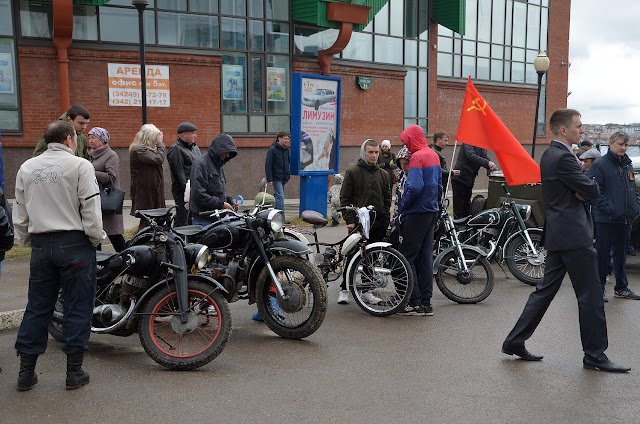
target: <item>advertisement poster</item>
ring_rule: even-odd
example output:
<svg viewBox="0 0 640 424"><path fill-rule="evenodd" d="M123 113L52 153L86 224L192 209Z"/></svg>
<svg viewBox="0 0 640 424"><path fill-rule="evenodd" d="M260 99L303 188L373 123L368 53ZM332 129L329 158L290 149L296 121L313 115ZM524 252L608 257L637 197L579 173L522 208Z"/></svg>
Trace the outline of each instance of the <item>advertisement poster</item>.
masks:
<svg viewBox="0 0 640 424"><path fill-rule="evenodd" d="M267 89L267 101L286 101L286 87L287 85L285 68L267 67L267 80L268 84Z"/></svg>
<svg viewBox="0 0 640 424"><path fill-rule="evenodd" d="M11 54L7 53L0 53L0 94L10 94L14 93L13 61Z"/></svg>
<svg viewBox="0 0 640 424"><path fill-rule="evenodd" d="M336 156L337 123L339 116L337 103L338 89L338 81L310 78L302 78L302 88L301 99L302 105L301 112L300 171L327 171L337 169Z"/></svg>
<svg viewBox="0 0 640 424"><path fill-rule="evenodd" d="M239 100L244 99L244 67L241 65L222 64L223 100Z"/></svg>
<svg viewBox="0 0 640 424"><path fill-rule="evenodd" d="M142 95L140 69L140 65L132 64L126 64L108 63L108 70L109 98L109 106L142 106ZM150 65L146 65L146 98L147 107L170 107L170 93L169 66Z"/></svg>

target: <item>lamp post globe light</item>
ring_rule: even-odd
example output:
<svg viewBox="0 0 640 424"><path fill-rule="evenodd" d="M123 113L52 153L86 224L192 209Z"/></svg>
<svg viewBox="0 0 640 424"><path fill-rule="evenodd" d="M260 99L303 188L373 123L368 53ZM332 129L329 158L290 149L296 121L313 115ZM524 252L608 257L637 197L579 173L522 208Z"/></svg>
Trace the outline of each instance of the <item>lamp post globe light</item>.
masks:
<svg viewBox="0 0 640 424"><path fill-rule="evenodd" d="M140 55L140 67L141 89L142 123L143 125L147 123L147 113L146 90L146 78L145 55L144 25L143 16L144 11L148 4L148 1L144 0L132 0L132 3L136 8L138 12L139 24L139 33Z"/></svg>
<svg viewBox="0 0 640 424"><path fill-rule="evenodd" d="M544 50L540 50L538 55L534 61L534 67L538 75L538 80L537 97L535 115L532 149L531 157L535 160L535 146L536 142L540 100L542 79L544 75L548 70L550 65L550 61L546 54Z"/></svg>

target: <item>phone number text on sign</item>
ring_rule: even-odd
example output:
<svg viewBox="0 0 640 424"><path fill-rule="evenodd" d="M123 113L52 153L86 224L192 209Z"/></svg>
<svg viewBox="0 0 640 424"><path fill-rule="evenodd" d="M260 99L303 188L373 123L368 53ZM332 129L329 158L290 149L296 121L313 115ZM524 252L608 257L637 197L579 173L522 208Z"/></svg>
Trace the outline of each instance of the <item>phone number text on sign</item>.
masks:
<svg viewBox="0 0 640 424"><path fill-rule="evenodd" d="M140 69L139 65L129 64L108 64L109 96L109 106L141 106L141 98ZM148 107L170 107L170 99L169 66L148 65L146 68L146 84L147 88L146 97L146 102Z"/></svg>

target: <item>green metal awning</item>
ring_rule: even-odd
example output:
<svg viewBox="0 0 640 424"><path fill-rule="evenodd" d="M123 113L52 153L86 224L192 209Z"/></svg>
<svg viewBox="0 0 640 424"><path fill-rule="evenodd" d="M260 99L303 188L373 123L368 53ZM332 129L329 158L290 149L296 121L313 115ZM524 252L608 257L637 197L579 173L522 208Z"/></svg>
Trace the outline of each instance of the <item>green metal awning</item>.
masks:
<svg viewBox="0 0 640 424"><path fill-rule="evenodd" d="M111 0L73 0L74 5L75 4L82 5L86 5L101 6L109 2Z"/></svg>
<svg viewBox="0 0 640 424"><path fill-rule="evenodd" d="M371 9L369 13L368 21L369 23L389 0L291 0L292 4L292 20L297 22L304 23L327 28L338 28L340 23L327 20L327 3L336 2L348 3L356 5L369 6ZM361 31L367 25L354 25L354 31Z"/></svg>
<svg viewBox="0 0 640 424"><path fill-rule="evenodd" d="M437 23L461 35L465 34L466 1L467 0L432 0L432 20Z"/></svg>

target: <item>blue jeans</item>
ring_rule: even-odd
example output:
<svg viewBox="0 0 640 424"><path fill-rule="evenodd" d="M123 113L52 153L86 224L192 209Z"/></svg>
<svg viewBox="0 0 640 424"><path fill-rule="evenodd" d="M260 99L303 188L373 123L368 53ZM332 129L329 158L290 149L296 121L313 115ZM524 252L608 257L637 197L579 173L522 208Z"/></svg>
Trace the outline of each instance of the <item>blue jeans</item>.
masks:
<svg viewBox="0 0 640 424"><path fill-rule="evenodd" d="M272 181L272 182L274 190L275 204L275 208L283 211L283 213L285 209L284 200L284 183L280 181L274 181L276 180Z"/></svg>
<svg viewBox="0 0 640 424"><path fill-rule="evenodd" d="M64 294L64 318L62 328L63 345L62 350L67 354L81 353L87 350L96 292L96 249L82 231L68 231L63 232L36 234L32 235L32 247L28 296L28 302L17 337L15 347L18 352L31 355L39 355L45 352L48 339L48 327L61 287Z"/></svg>
<svg viewBox="0 0 640 424"><path fill-rule="evenodd" d="M613 224L596 222L596 248L597 252L599 277L602 289L604 290L606 283L606 279L609 263L609 258L613 258L613 269L616 280L614 290L617 291L625 290L628 286L625 268L631 230L631 224Z"/></svg>
<svg viewBox="0 0 640 424"><path fill-rule="evenodd" d="M200 225L204 228L209 226L213 223L212 222L198 219L199 218L193 217L192 218L192 224L195 225Z"/></svg>

